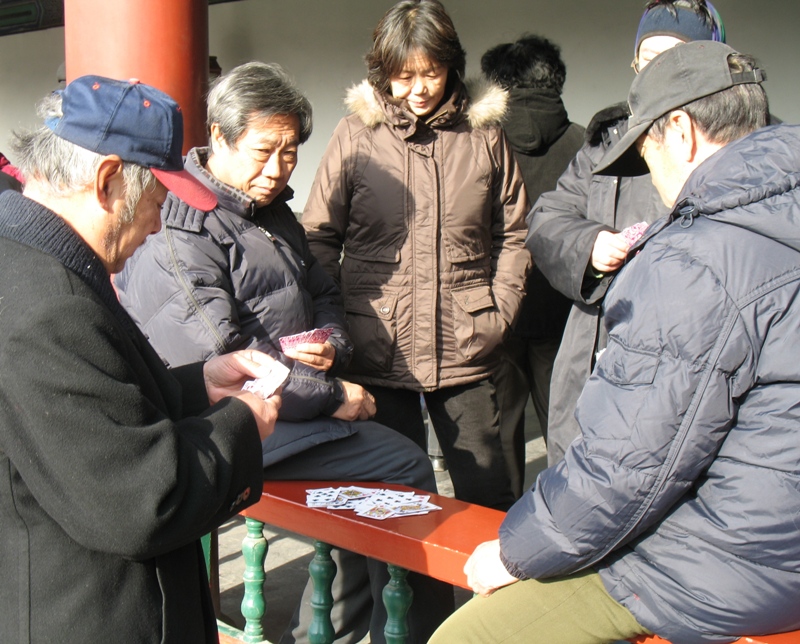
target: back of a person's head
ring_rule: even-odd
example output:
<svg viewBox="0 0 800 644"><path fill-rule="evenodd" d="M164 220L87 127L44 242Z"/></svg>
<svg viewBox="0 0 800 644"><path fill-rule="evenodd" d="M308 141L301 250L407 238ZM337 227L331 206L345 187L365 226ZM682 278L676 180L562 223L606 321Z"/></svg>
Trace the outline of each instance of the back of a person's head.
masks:
<svg viewBox="0 0 800 644"><path fill-rule="evenodd" d="M680 108L689 115L695 125L708 141L716 144L725 145L739 139L756 130L769 124L769 106L766 92L760 82L749 82L736 85L688 103ZM732 76L739 77L760 73L755 58L747 54L735 53L728 56L728 65ZM650 132L656 140L663 140L669 113L654 122Z"/></svg>
<svg viewBox="0 0 800 644"><path fill-rule="evenodd" d="M27 182L35 182L41 192L52 197L65 197L85 189L94 183L96 170L104 156L73 143L59 136L49 127L43 125L35 129L23 131L13 131L11 140L18 166ZM123 173L126 188L124 222L132 221L135 207L144 191L155 185L155 178L149 169L133 163L124 162ZM62 96L58 93L51 93L37 105L37 112L44 122L62 116Z"/></svg>
<svg viewBox="0 0 800 644"><path fill-rule="evenodd" d="M373 44L365 59L368 67L368 80L373 87L382 92L388 92L391 77L398 75L412 55L423 55L433 62L444 66L458 77L463 79L466 65L466 53L461 44L451 18L439 0L403 0L389 9L380 20L373 34Z"/></svg>
<svg viewBox="0 0 800 644"><path fill-rule="evenodd" d="M310 102L299 90L285 71L279 65L272 63L250 62L238 66L220 77L213 84L208 97L207 122L208 128L217 123L226 143L234 147L246 130L253 118L270 118L277 115L296 115L300 123L300 143L307 141L312 131L312 108Z"/></svg>
<svg viewBox="0 0 800 644"><path fill-rule="evenodd" d="M26 178L36 180L41 188L54 195L65 196L70 193L82 189L94 180L94 174L102 156L90 151L56 135L51 128L41 125L37 129L12 132L12 147L15 153L18 166ZM52 93L43 99L37 106L37 112L43 122L62 116L62 99L60 94Z"/></svg>
<svg viewBox="0 0 800 644"><path fill-rule="evenodd" d="M561 95L566 77L566 68L561 58L559 47L547 39L536 35L526 35L511 43L504 43L496 46L485 52L481 59L481 68L484 75L506 89L517 88L552 90Z"/></svg>

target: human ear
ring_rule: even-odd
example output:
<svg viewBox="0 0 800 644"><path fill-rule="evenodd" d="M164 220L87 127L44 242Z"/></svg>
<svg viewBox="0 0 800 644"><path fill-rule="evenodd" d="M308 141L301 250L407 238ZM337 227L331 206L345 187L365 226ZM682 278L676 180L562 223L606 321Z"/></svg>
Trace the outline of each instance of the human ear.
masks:
<svg viewBox="0 0 800 644"><path fill-rule="evenodd" d="M222 147L228 147L220 127L218 123L212 123L210 130L210 140L212 153L217 153Z"/></svg>
<svg viewBox="0 0 800 644"><path fill-rule="evenodd" d="M680 159L688 163L692 163L695 159L698 150L697 131L694 123L690 116L683 110L674 110L669 117L669 125L673 135L672 139L673 151L678 154Z"/></svg>
<svg viewBox="0 0 800 644"><path fill-rule="evenodd" d="M98 203L105 211L110 213L114 211L114 202L120 199L124 199L125 193L125 188L123 174L123 161L116 155L109 155L102 158L95 173L94 190L94 196Z"/></svg>

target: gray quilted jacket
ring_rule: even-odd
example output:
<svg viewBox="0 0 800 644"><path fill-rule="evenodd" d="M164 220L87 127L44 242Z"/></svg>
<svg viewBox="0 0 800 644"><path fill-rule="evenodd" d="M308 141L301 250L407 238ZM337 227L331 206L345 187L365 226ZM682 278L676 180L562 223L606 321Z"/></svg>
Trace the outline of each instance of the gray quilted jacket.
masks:
<svg viewBox="0 0 800 644"><path fill-rule="evenodd" d="M672 214L659 222L631 250L628 263L614 281L605 298L604 309L609 342L579 400L576 414L582 433L559 463L543 472L532 489L510 510L499 533L505 565L518 576L546 579L594 566L612 596L630 609L640 624L675 643L730 642L740 635L778 632L800 628L800 437L800 126L767 127L721 149L697 168L687 182Z"/></svg>

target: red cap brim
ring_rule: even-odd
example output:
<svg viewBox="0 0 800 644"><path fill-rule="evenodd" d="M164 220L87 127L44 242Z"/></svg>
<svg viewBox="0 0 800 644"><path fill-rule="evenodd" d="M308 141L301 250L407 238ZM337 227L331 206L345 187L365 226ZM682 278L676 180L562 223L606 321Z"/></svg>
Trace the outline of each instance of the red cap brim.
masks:
<svg viewBox="0 0 800 644"><path fill-rule="evenodd" d="M185 170L173 171L168 171L156 168L150 168L153 175L171 192L192 207L204 211L209 211L215 209L218 203L216 195L203 185L193 176Z"/></svg>

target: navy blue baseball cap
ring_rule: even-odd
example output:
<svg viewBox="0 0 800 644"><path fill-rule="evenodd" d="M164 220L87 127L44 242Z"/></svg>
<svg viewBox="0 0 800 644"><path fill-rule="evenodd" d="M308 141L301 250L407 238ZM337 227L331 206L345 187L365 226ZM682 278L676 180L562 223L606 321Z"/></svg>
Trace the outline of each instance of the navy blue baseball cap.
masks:
<svg viewBox="0 0 800 644"><path fill-rule="evenodd" d="M100 155L117 155L124 161L148 168L165 187L192 207L207 211L216 207L217 200L215 195L184 169L182 156L183 134L183 119L180 107L171 97L159 90L136 80L122 81L91 75L86 75L75 79L59 92L62 100L62 116L46 120L46 124L57 136Z"/></svg>

